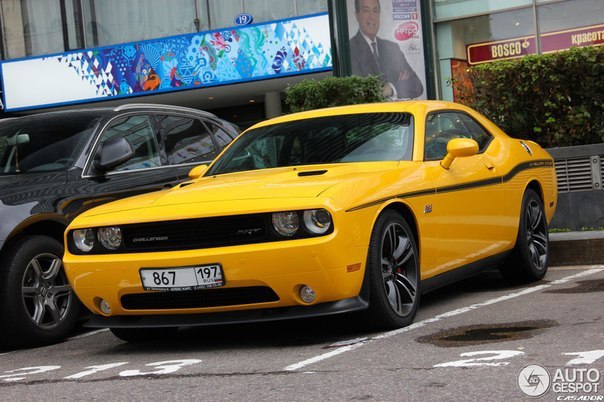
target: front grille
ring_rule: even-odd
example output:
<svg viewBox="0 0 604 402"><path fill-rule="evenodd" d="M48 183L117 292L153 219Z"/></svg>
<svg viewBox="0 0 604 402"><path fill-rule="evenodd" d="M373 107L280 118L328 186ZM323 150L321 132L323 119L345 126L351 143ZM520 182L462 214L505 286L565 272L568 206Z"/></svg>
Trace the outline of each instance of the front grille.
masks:
<svg viewBox="0 0 604 402"><path fill-rule="evenodd" d="M183 291L150 292L138 294L128 294L121 297L121 301L123 308L128 310L149 309L174 309L195 308L216 307L270 302L274 302L280 300L277 295L271 288L263 286L250 287L226 288Z"/></svg>
<svg viewBox="0 0 604 402"><path fill-rule="evenodd" d="M269 240L269 230L266 215L262 214L251 214L186 220L135 224L122 226L125 249L121 252L136 251L155 251L178 250L215 247L263 242Z"/></svg>

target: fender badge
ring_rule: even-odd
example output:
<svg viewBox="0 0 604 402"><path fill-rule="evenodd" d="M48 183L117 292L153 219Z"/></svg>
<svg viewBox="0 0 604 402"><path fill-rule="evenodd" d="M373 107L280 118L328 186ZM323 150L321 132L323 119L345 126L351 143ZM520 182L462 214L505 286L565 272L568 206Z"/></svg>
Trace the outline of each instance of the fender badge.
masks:
<svg viewBox="0 0 604 402"><path fill-rule="evenodd" d="M426 205L425 205L424 209L424 213L426 214L431 213L433 208L432 205L433 204L428 204Z"/></svg>

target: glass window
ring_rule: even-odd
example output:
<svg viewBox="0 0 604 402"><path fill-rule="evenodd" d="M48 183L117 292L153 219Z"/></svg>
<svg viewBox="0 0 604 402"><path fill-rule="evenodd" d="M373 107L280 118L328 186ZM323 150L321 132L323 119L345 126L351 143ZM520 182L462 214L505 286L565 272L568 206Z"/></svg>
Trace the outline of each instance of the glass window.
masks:
<svg viewBox="0 0 604 402"><path fill-rule="evenodd" d="M328 10L327 4L328 2L324 0L295 0L297 15L301 16L304 15L313 14L323 12L327 12Z"/></svg>
<svg viewBox="0 0 604 402"><path fill-rule="evenodd" d="M85 19L84 28L88 47L116 44L188 33L197 31L196 20L200 14L196 4L196 0L172 0L168 1L162 0L83 0L83 6Z"/></svg>
<svg viewBox="0 0 604 402"><path fill-rule="evenodd" d="M244 8L245 12L250 14L254 17L254 22L262 22L287 18L295 16L295 8L293 0L244 0Z"/></svg>
<svg viewBox="0 0 604 402"><path fill-rule="evenodd" d="M23 32L24 35L26 55L36 55L60 52L64 50L64 46L62 26L59 0L49 0L41 2L36 0L24 0L22 4Z"/></svg>
<svg viewBox="0 0 604 402"><path fill-rule="evenodd" d="M234 19L238 14L243 12L243 7L242 0L208 0L210 11L210 21L211 29L215 29L227 27L231 27L235 25Z"/></svg>
<svg viewBox="0 0 604 402"><path fill-rule="evenodd" d="M604 22L604 2L600 0L573 0L549 4L545 4L538 6L537 11L540 33L544 33L585 26L601 24Z"/></svg>
<svg viewBox="0 0 604 402"><path fill-rule="evenodd" d="M512 8L532 5L532 0L453 0L435 0L435 15L437 20L458 18L473 14L494 12Z"/></svg>
<svg viewBox="0 0 604 402"><path fill-rule="evenodd" d="M466 51L467 45L485 42L534 35L535 31L532 9L525 9L509 11L446 22L437 24L437 38L438 54L441 59L446 58L467 59Z"/></svg>
<svg viewBox="0 0 604 402"><path fill-rule="evenodd" d="M464 113L448 112L430 114L426 119L424 154L425 160L441 160L447 153L446 147L449 141L455 138L470 138L475 140L479 146L479 152L483 152L489 144L491 137L476 121Z"/></svg>
<svg viewBox="0 0 604 402"><path fill-rule="evenodd" d="M110 139L125 138L130 143L134 151L134 156L129 160L114 168L115 171L123 171L149 168L161 166L161 163L156 138L148 117L145 115L134 115L116 119L105 131L101 137L101 145Z"/></svg>
<svg viewBox="0 0 604 402"><path fill-rule="evenodd" d="M51 116L38 116L24 119L3 121L0 127L0 174L10 174L57 171L63 171L72 165L82 145L89 137L99 118L95 115L85 114L65 116L56 114Z"/></svg>
<svg viewBox="0 0 604 402"><path fill-rule="evenodd" d="M413 129L410 115L401 113L376 113L372 114L358 114L323 117L290 122L261 127L248 132L226 151L214 166L209 174L218 174L238 171L301 165L368 161L411 160L413 141Z"/></svg>
<svg viewBox="0 0 604 402"><path fill-rule="evenodd" d="M217 151L210 134L203 123L199 120L178 116L158 116L159 125L165 139L165 147L168 158L169 164L178 164L210 161L216 156Z"/></svg>
<svg viewBox="0 0 604 402"><path fill-rule="evenodd" d="M212 123L206 122L206 124L210 130L213 135L216 142L220 150L230 143L234 139L229 134L222 129L216 125Z"/></svg>

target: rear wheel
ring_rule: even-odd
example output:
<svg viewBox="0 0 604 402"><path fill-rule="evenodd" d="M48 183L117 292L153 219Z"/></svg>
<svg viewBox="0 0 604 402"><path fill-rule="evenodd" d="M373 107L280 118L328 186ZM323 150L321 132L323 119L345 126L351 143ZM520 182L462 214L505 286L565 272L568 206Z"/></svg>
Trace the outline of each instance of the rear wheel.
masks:
<svg viewBox="0 0 604 402"><path fill-rule="evenodd" d="M62 264L63 247L60 242L50 237L38 235L26 237L15 243L8 251L0 273L0 342L7 346L14 347L36 346L54 343L62 340L74 329L79 313L79 303L67 279Z"/></svg>
<svg viewBox="0 0 604 402"><path fill-rule="evenodd" d="M151 341L160 339L171 336L177 332L178 328L176 327L161 327L157 328L110 328L110 330L115 336L124 341L133 343Z"/></svg>
<svg viewBox="0 0 604 402"><path fill-rule="evenodd" d="M543 204L537 193L531 189L527 189L523 197L518 234L515 247L509 260L501 269L503 276L510 280L531 281L536 281L542 279L547 272L549 260L549 250L548 227Z"/></svg>
<svg viewBox="0 0 604 402"><path fill-rule="evenodd" d="M401 215L395 211L387 210L379 217L373 229L369 249L367 265L370 287L370 304L368 314L371 321L375 326L385 329L399 328L410 324L413 320L416 313L420 297L419 261L416 240L410 227Z"/></svg>

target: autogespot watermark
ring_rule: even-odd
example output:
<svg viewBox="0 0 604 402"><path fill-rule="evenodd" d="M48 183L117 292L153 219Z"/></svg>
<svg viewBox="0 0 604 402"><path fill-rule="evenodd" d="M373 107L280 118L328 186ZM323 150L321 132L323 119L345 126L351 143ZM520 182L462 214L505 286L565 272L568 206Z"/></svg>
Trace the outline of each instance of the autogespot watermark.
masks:
<svg viewBox="0 0 604 402"><path fill-rule="evenodd" d="M518 384L520 389L525 395L536 398L543 396L551 389L556 395L556 401L604 401L600 382L602 377L600 371L595 368L559 368L554 371L552 376L547 369L539 365L533 364L524 367L518 374Z"/></svg>

